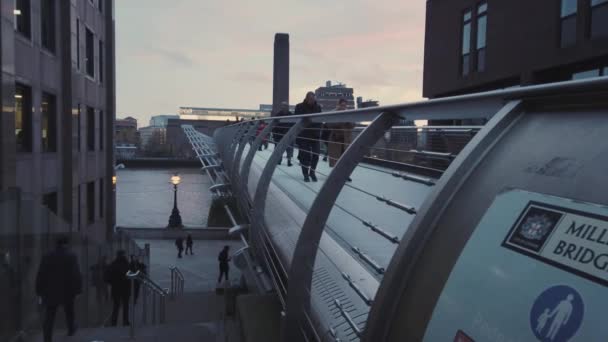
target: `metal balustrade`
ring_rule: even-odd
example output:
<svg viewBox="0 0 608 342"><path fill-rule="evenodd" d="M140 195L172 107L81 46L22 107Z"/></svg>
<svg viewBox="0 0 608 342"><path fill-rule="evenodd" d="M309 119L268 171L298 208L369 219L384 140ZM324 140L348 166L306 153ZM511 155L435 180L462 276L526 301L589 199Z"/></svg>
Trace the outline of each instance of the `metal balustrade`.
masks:
<svg viewBox="0 0 608 342"><path fill-rule="evenodd" d="M153 325L165 323L166 317L166 299L169 294L167 290L162 288L144 273L140 271L133 272L129 271L125 276L131 281L131 294L135 293L136 282L140 284L140 291L142 296L141 301L142 306L141 317L142 326L148 324L148 320ZM129 332L131 340L135 338L136 320L136 313L135 296L132 295L133 300L130 301L130 323Z"/></svg>
<svg viewBox="0 0 608 342"><path fill-rule="evenodd" d="M179 295L183 294L184 290L184 277L181 271L176 267L170 267L171 277L171 283L170 292L171 298L175 300Z"/></svg>
<svg viewBox="0 0 608 342"><path fill-rule="evenodd" d="M393 313L403 309L395 298L406 290L419 252L429 240L435 217L452 198L445 194L454 191L488 153L489 149L527 110L542 108L558 108L566 96L577 104L597 101L608 92L608 78L497 91L414 103L336 112L268 118L243 122L218 129L212 139L197 132L190 126L182 126L210 178L222 186L211 189L235 197L249 224L237 225L230 210L226 210L248 251L248 264L262 267L269 276L285 311L282 334L284 341L316 340L325 336L335 340L386 340L387 332L395 327ZM416 120L470 120L487 123L483 126L396 126L400 122ZM323 124L355 123L368 122L348 130L328 128L333 133L349 134L352 139L337 142L322 136ZM308 144L344 145L344 150L337 158L333 153L326 158L336 162L332 169L324 164L325 151L316 148L308 153L300 150ZM306 164L308 157L322 160L315 173L319 181L306 182L297 169ZM288 148L294 148L294 167L279 164ZM286 132L276 134L276 127L290 124ZM267 126L258 131L260 122ZM295 161L298 154L305 158Z"/></svg>

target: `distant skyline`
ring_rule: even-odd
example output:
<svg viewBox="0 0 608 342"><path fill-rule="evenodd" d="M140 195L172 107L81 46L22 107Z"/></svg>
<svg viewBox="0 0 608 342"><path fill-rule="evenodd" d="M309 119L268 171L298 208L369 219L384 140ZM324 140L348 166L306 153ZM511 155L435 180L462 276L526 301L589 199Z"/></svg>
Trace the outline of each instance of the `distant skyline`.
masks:
<svg viewBox="0 0 608 342"><path fill-rule="evenodd" d="M356 96L380 101L381 105L412 101L421 99L425 8L425 1L386 0L375 2L360 0L310 1L284 0L261 0L253 2L238 2L187 0L130 0L116 1L117 81L117 117L134 116L140 126L145 126L153 115L176 114L180 106L256 109L259 105L272 103L272 60L274 33L281 32L290 34L290 101L292 105L301 101L307 91L315 89L329 80L342 82L353 88Z"/></svg>

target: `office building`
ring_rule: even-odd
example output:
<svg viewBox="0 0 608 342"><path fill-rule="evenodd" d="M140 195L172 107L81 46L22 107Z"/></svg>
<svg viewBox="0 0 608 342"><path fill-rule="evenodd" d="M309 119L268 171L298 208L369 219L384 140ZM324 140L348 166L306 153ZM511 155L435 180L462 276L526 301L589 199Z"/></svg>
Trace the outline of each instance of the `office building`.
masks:
<svg viewBox="0 0 608 342"><path fill-rule="evenodd" d="M331 81L327 81L325 86L320 87L315 90L315 93L317 101L322 108L323 111L333 111L337 106L338 100L342 98L346 100L348 109L355 109L355 104L353 94L353 88L348 88L345 84L339 83L333 85Z"/></svg>
<svg viewBox="0 0 608 342"><path fill-rule="evenodd" d="M40 208L49 209L63 224L61 229L85 232L90 239L102 239L112 230L114 223L114 195L112 189L113 163L113 134L115 99L113 1L46 1L20 0L4 2L1 20L2 102L3 114L0 120L1 133L0 156L1 165L0 188L4 190L14 187L20 188L22 198L35 204L30 215L34 229L39 224Z"/></svg>
<svg viewBox="0 0 608 342"><path fill-rule="evenodd" d="M179 107L179 120L193 120L233 122L243 119L248 120L248 119L268 117L270 116L270 111L266 110L237 109L221 108L190 107L189 107Z"/></svg>
<svg viewBox="0 0 608 342"><path fill-rule="evenodd" d="M130 145L139 145L139 134L137 130L137 120L132 117L127 117L123 119L116 119L114 127L114 137L115 145L127 144Z"/></svg>
<svg viewBox="0 0 608 342"><path fill-rule="evenodd" d="M423 93L424 97L433 98L504 88L608 75L608 0L565 0L543 1L513 0L451 0L427 0Z"/></svg>
<svg viewBox="0 0 608 342"><path fill-rule="evenodd" d="M375 107L379 106L379 102L375 100L366 100L364 101L362 97L358 97L356 98L357 108L359 109L364 108Z"/></svg>
<svg viewBox="0 0 608 342"><path fill-rule="evenodd" d="M269 104L260 104L259 106L259 110L263 112L272 112L273 105ZM295 105L289 105L289 109L292 113L295 109ZM279 111L281 110L281 106L280 105L277 111Z"/></svg>
<svg viewBox="0 0 608 342"><path fill-rule="evenodd" d="M151 117L150 119L149 126L156 127L166 127L169 119L178 119L179 117L178 115L170 114L167 114L163 115L156 115Z"/></svg>

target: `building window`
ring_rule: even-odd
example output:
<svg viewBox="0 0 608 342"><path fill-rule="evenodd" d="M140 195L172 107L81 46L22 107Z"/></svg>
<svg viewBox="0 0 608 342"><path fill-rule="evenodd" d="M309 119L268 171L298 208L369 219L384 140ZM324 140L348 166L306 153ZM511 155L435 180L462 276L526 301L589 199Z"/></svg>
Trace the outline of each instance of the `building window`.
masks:
<svg viewBox="0 0 608 342"><path fill-rule="evenodd" d="M572 80L577 80L590 78L604 76L608 76L608 67L603 67L605 68L600 68L588 70L583 71L575 73L572 76Z"/></svg>
<svg viewBox="0 0 608 342"><path fill-rule="evenodd" d="M15 125L16 147L17 152L32 152L32 105L31 88L17 83L15 86Z"/></svg>
<svg viewBox="0 0 608 342"><path fill-rule="evenodd" d="M466 77L470 71L470 59L471 37L472 14L471 10L466 10L463 16L462 41L461 56L461 74Z"/></svg>
<svg viewBox="0 0 608 342"><path fill-rule="evenodd" d="M477 70L481 72L485 70L486 64L486 47L487 25L487 12L488 6L487 2L482 2L477 9L477 37L476 41L477 57Z"/></svg>
<svg viewBox="0 0 608 342"><path fill-rule="evenodd" d="M87 146L89 151L95 151L95 112L94 108L90 107L87 107L87 118L86 122L87 128Z"/></svg>
<svg viewBox="0 0 608 342"><path fill-rule="evenodd" d="M76 146L77 144L77 151L81 151L81 104L78 104L77 111L76 121L75 125L77 141Z"/></svg>
<svg viewBox="0 0 608 342"><path fill-rule="evenodd" d="M57 192L51 192L53 193L44 194L43 197L43 205L49 209L53 214L57 215L58 211L57 202Z"/></svg>
<svg viewBox="0 0 608 342"><path fill-rule="evenodd" d="M608 36L608 0L591 0L591 38L604 37Z"/></svg>
<svg viewBox="0 0 608 342"><path fill-rule="evenodd" d="M80 184L77 188L77 218L78 222L77 223L78 231L82 230L81 229L81 221L82 223L81 212L82 207L81 200L81 188Z"/></svg>
<svg viewBox="0 0 608 342"><path fill-rule="evenodd" d="M95 78L94 49L95 49L94 42L94 36L92 31L86 28L86 65L86 73L91 77Z"/></svg>
<svg viewBox="0 0 608 342"><path fill-rule="evenodd" d="M78 18L76 21L76 54L77 70L80 70L81 66L80 49L80 21Z"/></svg>
<svg viewBox="0 0 608 342"><path fill-rule="evenodd" d="M99 113L99 150L103 150L104 146L104 124L103 111L100 110Z"/></svg>
<svg viewBox="0 0 608 342"><path fill-rule="evenodd" d="M571 46L576 44L577 32L576 28L577 26L577 0L561 0L561 24L560 47L566 47Z"/></svg>
<svg viewBox="0 0 608 342"><path fill-rule="evenodd" d="M95 218L95 212L94 214L95 208L94 196L95 194L95 182L91 182L87 183L87 218L89 223L93 223Z"/></svg>
<svg viewBox="0 0 608 342"><path fill-rule="evenodd" d="M49 51L55 53L55 0L41 0L41 42L43 47Z"/></svg>
<svg viewBox="0 0 608 342"><path fill-rule="evenodd" d="M104 214L104 179L100 179L100 183L99 200L99 211L100 209L99 217L102 218L103 218Z"/></svg>
<svg viewBox="0 0 608 342"><path fill-rule="evenodd" d="M31 21L30 0L16 0L15 5L14 13L15 17L15 26L17 31L27 38L31 38Z"/></svg>
<svg viewBox="0 0 608 342"><path fill-rule="evenodd" d="M99 80L100 84L103 84L104 80L104 57L103 59L104 53L104 46L103 41L99 40L99 68L98 66L99 74Z"/></svg>
<svg viewBox="0 0 608 342"><path fill-rule="evenodd" d="M42 118L42 148L43 152L57 152L57 111L56 96L42 92L42 99L41 114Z"/></svg>

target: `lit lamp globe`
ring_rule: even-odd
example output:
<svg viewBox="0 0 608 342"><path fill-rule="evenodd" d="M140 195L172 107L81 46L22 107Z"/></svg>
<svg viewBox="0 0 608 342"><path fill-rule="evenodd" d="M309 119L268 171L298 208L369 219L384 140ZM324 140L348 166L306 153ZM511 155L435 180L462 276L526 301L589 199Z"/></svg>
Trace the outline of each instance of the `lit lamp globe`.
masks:
<svg viewBox="0 0 608 342"><path fill-rule="evenodd" d="M168 228L179 228L183 227L182 224L182 220L177 205L177 192L178 186L181 180L181 178L178 174L174 174L169 181L173 184L174 188L174 204L172 212L170 216L169 221Z"/></svg>

